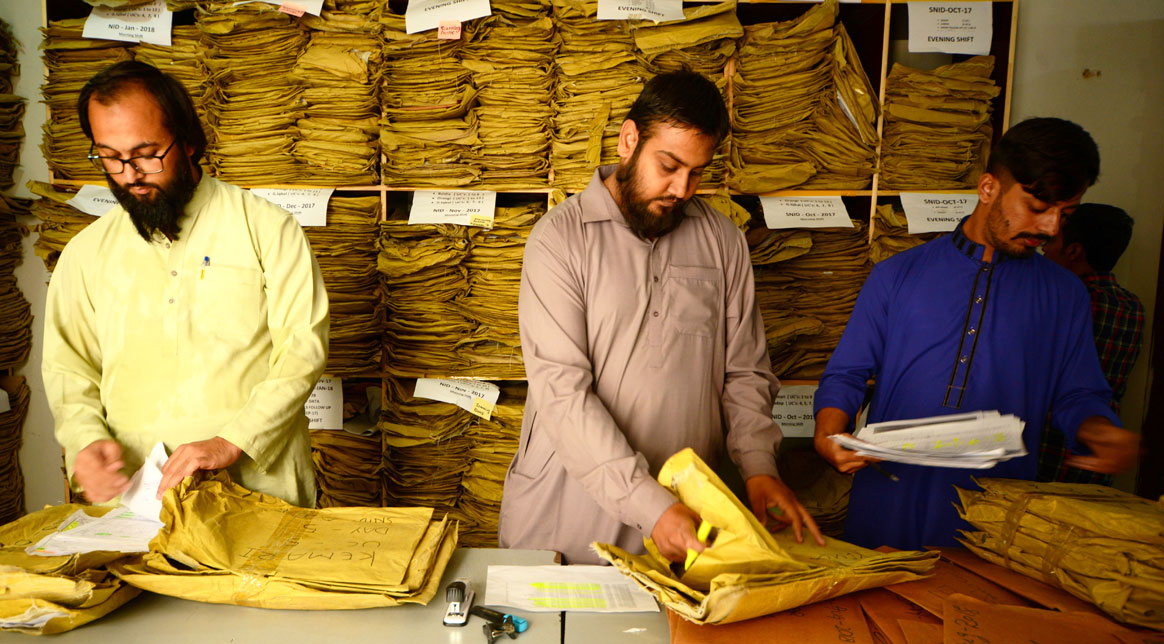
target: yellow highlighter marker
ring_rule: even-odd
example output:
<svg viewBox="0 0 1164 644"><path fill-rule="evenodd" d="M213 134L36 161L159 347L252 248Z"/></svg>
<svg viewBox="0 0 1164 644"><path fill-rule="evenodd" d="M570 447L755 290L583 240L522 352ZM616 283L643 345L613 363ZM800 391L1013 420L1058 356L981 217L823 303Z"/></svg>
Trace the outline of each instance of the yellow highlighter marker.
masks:
<svg viewBox="0 0 1164 644"><path fill-rule="evenodd" d="M713 526L705 520L701 520L701 523L697 531L697 537L699 541L709 547L715 538L709 539L712 536ZM690 568L701 553L689 548L687 549L686 560L684 566L684 571Z"/></svg>

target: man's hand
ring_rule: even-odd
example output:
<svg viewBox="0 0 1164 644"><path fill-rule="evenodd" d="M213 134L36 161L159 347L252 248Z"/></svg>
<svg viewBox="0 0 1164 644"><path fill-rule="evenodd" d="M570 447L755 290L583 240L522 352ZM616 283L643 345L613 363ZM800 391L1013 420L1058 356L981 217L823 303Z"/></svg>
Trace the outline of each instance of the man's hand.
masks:
<svg viewBox="0 0 1164 644"><path fill-rule="evenodd" d="M667 509L660 517L653 528L651 534L651 538L662 555L670 561L679 562L685 561L688 548L700 553L705 547L698 539L696 533L696 527L700 521L700 516L687 506L680 502L676 502Z"/></svg>
<svg viewBox="0 0 1164 644"><path fill-rule="evenodd" d="M1102 417L1096 416L1085 420L1078 429L1078 439L1093 451L1092 455L1073 455L1064 460L1068 466L1107 474L1115 474L1126 470L1136 463L1139 455L1139 435L1126 429L1115 426Z"/></svg>
<svg viewBox="0 0 1164 644"><path fill-rule="evenodd" d="M86 499L93 503L103 503L124 492L129 487L129 478L120 471L125 465L123 460L121 447L114 439L101 439L93 442L76 454L73 477L76 483L80 485Z"/></svg>
<svg viewBox="0 0 1164 644"><path fill-rule="evenodd" d="M176 449L162 468L162 478L158 488L157 498L161 499L165 492L179 483L186 477L199 470L216 470L230 466L240 458L242 450L225 439L216 437L211 439L184 444Z"/></svg>
<svg viewBox="0 0 1164 644"><path fill-rule="evenodd" d="M769 520L776 523L775 530L791 525L797 542L803 543L803 527L807 527L818 545L825 546L825 540L814 520L805 508L799 503L793 491L777 478L769 475L757 475L748 478L745 483L746 490L752 510L763 526L769 529ZM777 508L783 513L779 516L773 516L768 512L768 508Z"/></svg>
<svg viewBox="0 0 1164 644"><path fill-rule="evenodd" d="M821 408L816 417L816 426L814 434L814 446L817 452L840 472L846 474L851 474L865 467L872 462L876 462L880 459L858 455L855 451L845 448L835 441L829 438L830 435L848 433L843 430L848 426L849 416L838 408Z"/></svg>

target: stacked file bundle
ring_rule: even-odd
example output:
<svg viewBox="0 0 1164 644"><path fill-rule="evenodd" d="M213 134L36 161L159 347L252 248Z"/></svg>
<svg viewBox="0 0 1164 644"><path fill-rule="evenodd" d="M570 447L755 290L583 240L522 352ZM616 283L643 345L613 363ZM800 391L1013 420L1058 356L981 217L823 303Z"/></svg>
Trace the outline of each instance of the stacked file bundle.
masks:
<svg viewBox="0 0 1164 644"><path fill-rule="evenodd" d="M381 100L383 109L380 131L380 145L385 158L382 170L383 182L390 186L443 187L467 186L480 181L481 171L468 157L472 149L479 144L477 117L473 109L477 99L477 90L472 83L472 72L461 63L462 40L438 40L436 29L407 35L404 17L386 11L382 19L383 57Z"/></svg>
<svg viewBox="0 0 1164 644"><path fill-rule="evenodd" d="M521 351L517 307L525 242L534 224L545 211L544 202L540 201L497 208L493 229L472 228L469 233L469 249L462 266L468 270L469 291L455 303L463 316L475 325L471 334L457 342L457 352L465 367L450 373L454 375L496 378L523 378L525 374Z"/></svg>
<svg viewBox="0 0 1164 644"><path fill-rule="evenodd" d="M635 45L625 21L597 21L597 0L552 0L554 20L558 27L561 47L555 62L557 69L557 84L554 94L553 140L550 158L553 174L553 185L564 190L581 190L588 184L597 165L618 163L617 137L626 114L641 91L649 73L636 56Z"/></svg>
<svg viewBox="0 0 1164 644"><path fill-rule="evenodd" d="M377 196L356 197L334 196L328 201L327 226L308 226L304 230L321 270L329 299L330 315L330 343L326 373L337 376L368 375L379 371L382 327L378 291L380 278L376 269L377 255L376 240L379 229L380 202Z"/></svg>
<svg viewBox="0 0 1164 644"><path fill-rule="evenodd" d="M908 551L881 553L829 538L822 547L807 539L799 545L788 529L771 534L713 472L688 448L668 459L657 479L718 532L713 542L684 570L677 575L648 538L646 555L632 555L613 545L592 543L597 553L683 618L698 623L730 623L790 609L856 591L919 579L934 566L939 554Z"/></svg>
<svg viewBox="0 0 1164 644"><path fill-rule="evenodd" d="M0 412L0 525L17 519L25 514L24 481L20 467L19 454L22 442L22 433L23 423L27 415L30 398L30 390L22 376L2 376L0 380L0 395L7 398L7 411Z"/></svg>
<svg viewBox="0 0 1164 644"><path fill-rule="evenodd" d="M688 70L698 73L714 83L721 91L727 105L726 92L727 82L723 72L728 61L736 52L736 40L745 33L736 14L736 0L728 0L712 5L695 6L684 11L685 19L657 24L645 21L636 24L632 28L636 52L651 76L666 72ZM726 137L710 165L704 171L700 186L718 186L724 178L729 142Z"/></svg>
<svg viewBox="0 0 1164 644"><path fill-rule="evenodd" d="M399 376L448 375L458 372L469 365L457 354L457 343L472 333L475 325L462 315L455 301L469 290L467 270L461 265L469 250L466 228L452 225L410 225L406 221L391 220L381 223L377 265L382 277L383 297L388 309L384 347L384 369L387 374Z"/></svg>
<svg viewBox="0 0 1164 644"><path fill-rule="evenodd" d="M984 491L957 490L961 504L960 513L977 531L962 531L961 542L983 559L1063 589L1081 599L1091 602L1118 621L1164 632L1164 502L1147 500L1112 488L1090 484L1051 483L987 478L976 481Z"/></svg>
<svg viewBox="0 0 1164 644"><path fill-rule="evenodd" d="M1001 91L993 80L994 58L990 56L975 56L965 61L940 67L930 72L894 64L886 82L885 115L881 171L883 188L901 190L970 188L975 186L988 158L993 132L991 121L994 100Z"/></svg>
<svg viewBox="0 0 1164 644"><path fill-rule="evenodd" d="M298 136L293 149L295 158L305 167L300 183L326 185L376 185L378 181L380 103L378 95L382 68L379 33L380 6L376 3L354 3L344 11L324 11L322 16L303 20L309 28L310 40L296 62L291 75L305 86L302 97L306 104L303 117L297 122Z"/></svg>
<svg viewBox="0 0 1164 644"><path fill-rule="evenodd" d="M894 208L893 204L878 204L873 215L872 234L872 239L869 250L870 259L872 263L877 263L900 252L922 244L941 235L941 233L924 233L913 235L908 232L908 223L904 212Z"/></svg>
<svg viewBox="0 0 1164 644"><path fill-rule="evenodd" d="M212 141L207 152L210 165L218 179L243 185L268 185L297 183L306 175L293 155L297 132L296 122L305 117L302 85L295 80L291 73L308 40L306 32L293 17L280 11L276 6L261 2L240 4L227 0L208 0L200 3L196 19L206 47L207 86L204 101Z"/></svg>
<svg viewBox="0 0 1164 644"><path fill-rule="evenodd" d="M30 213L42 222L33 228L38 235L33 247L35 254L43 260L48 271L53 271L58 258L67 243L77 234L98 218L80 211L66 202L75 196L75 193L55 188L47 183L31 181L26 185L30 191L42 198L32 201Z"/></svg>
<svg viewBox="0 0 1164 644"><path fill-rule="evenodd" d="M205 124L207 119L204 103L204 95L206 88L206 69L204 68L202 32L195 25L174 25L171 32L171 45L165 46L142 42L134 48L133 55L136 60L150 64L178 81L190 95L201 121Z"/></svg>
<svg viewBox="0 0 1164 644"><path fill-rule="evenodd" d="M383 395L379 381L348 379L342 383L343 395L342 428L332 427L311 431L311 445L317 491L316 507L382 507L383 501L382 465L382 439L378 427Z"/></svg>
<svg viewBox="0 0 1164 644"><path fill-rule="evenodd" d="M116 552L97 552L56 556L40 556L27 553L29 545L39 543L42 539L67 527L79 512L98 517L110 509L71 504L47 507L10 522L0 521L0 588L4 589L3 599L0 603L0 630L12 630L33 634L49 634L67 631L104 616L137 596L141 592L110 574L106 568L109 563L125 556Z"/></svg>
<svg viewBox="0 0 1164 644"><path fill-rule="evenodd" d="M494 0L491 4L493 15L476 22L461 53L462 64L472 72L472 84L478 90L476 113L480 143L466 159L482 170L477 187L495 190L533 188L547 186L549 172L550 124L553 113L552 96L555 85L552 65L558 46L548 0Z"/></svg>
<svg viewBox="0 0 1164 644"><path fill-rule="evenodd" d="M757 299L764 321L773 372L783 378L819 379L843 332L869 270L866 239L867 225L853 219L853 228L814 229L810 231L777 231L770 234L784 240L785 244L778 246L765 241L752 253ZM811 243L804 239L804 234L811 236Z"/></svg>
<svg viewBox="0 0 1164 644"><path fill-rule="evenodd" d="M200 601L282 609L354 609L414 603L425 604L436 595L445 568L457 542L456 523L428 508L327 508L315 510L295 507L277 498L243 489L221 474L188 478L164 496L161 515L163 525L144 558L111 563L114 573L129 583L152 592Z"/></svg>
<svg viewBox="0 0 1164 644"><path fill-rule="evenodd" d="M862 189L871 183L875 162L877 109L873 90L843 24L837 23L838 7L836 0L826 0L795 20L746 26L733 81L733 141L729 185L742 192L759 193L794 187L840 189Z"/></svg>
<svg viewBox="0 0 1164 644"><path fill-rule="evenodd" d="M840 434L829 437L848 449L854 450L860 455L876 457L881 460L918 465L959 468L988 469L1003 461L1028 454L1021 437L1025 423L1014 415L1001 415L996 411L979 411L970 413L875 423L863 427L854 435Z"/></svg>
<svg viewBox="0 0 1164 644"><path fill-rule="evenodd" d="M19 44L12 35L8 24L0 19L0 188L7 189L13 186L13 174L19 163L20 148L25 135L22 122L25 111L25 98L13 94L12 76L19 75L19 66L17 60Z"/></svg>
<svg viewBox="0 0 1164 644"><path fill-rule="evenodd" d="M28 215L30 210L29 200L0 195L0 369L13 369L22 364L28 356L32 339L32 318L30 305L18 287L15 270L23 258L22 242L26 229L16 221L16 215Z"/></svg>
<svg viewBox="0 0 1164 644"><path fill-rule="evenodd" d="M452 511L460 499L462 478L469 468L470 440L465 434L472 418L470 414L453 404L413 397L414 382L385 378L385 403L379 426L383 439L384 498L385 504L403 506L421 506L447 511Z"/></svg>
<svg viewBox="0 0 1164 644"><path fill-rule="evenodd" d="M461 544L467 547L498 547L498 521L506 471L517 450L527 390L524 384L505 385L488 421L475 417L466 430L466 435L470 441L468 470L464 473L461 483L462 491L457 505L458 515L462 517Z"/></svg>
<svg viewBox="0 0 1164 644"><path fill-rule="evenodd" d="M94 75L109 65L132 58L131 45L116 41L88 39L82 37L85 18L51 21L42 31L45 37L41 45L47 77L42 87L42 95L49 109L49 119L44 126L44 136L41 148L55 178L71 180L103 180L103 176L87 159L91 143L82 131L76 108L77 99L84 84Z"/></svg>

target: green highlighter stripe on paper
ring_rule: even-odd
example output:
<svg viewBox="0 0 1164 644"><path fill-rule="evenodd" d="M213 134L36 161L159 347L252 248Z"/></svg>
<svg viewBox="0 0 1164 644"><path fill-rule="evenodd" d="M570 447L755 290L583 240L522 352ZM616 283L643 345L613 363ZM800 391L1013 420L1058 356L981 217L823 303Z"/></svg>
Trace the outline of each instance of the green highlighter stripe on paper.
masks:
<svg viewBox="0 0 1164 644"><path fill-rule="evenodd" d="M531 587L548 590L567 590L577 592L581 592L585 591L592 592L599 592L603 589L600 584L583 584L565 583L543 582L532 582Z"/></svg>
<svg viewBox="0 0 1164 644"><path fill-rule="evenodd" d="M585 608L602 609L606 608L607 604L605 600L601 598L583 598L553 597L543 598L535 597L530 599L536 606L546 608L573 609L581 609Z"/></svg>

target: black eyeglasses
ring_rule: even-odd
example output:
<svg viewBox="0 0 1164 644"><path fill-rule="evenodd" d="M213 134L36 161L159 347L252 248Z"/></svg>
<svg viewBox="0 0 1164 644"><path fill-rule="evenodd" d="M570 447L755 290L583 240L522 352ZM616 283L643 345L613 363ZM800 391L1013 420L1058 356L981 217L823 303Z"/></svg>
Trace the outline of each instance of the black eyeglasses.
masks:
<svg viewBox="0 0 1164 644"><path fill-rule="evenodd" d="M160 173L164 170L163 159L173 147L176 142L176 137L167 148L159 155L148 155L136 156L125 159L117 157L93 155L95 144L92 144L87 158L91 161L96 169L108 175L116 175L124 172L126 164L130 164L138 172L144 174L155 174Z"/></svg>

